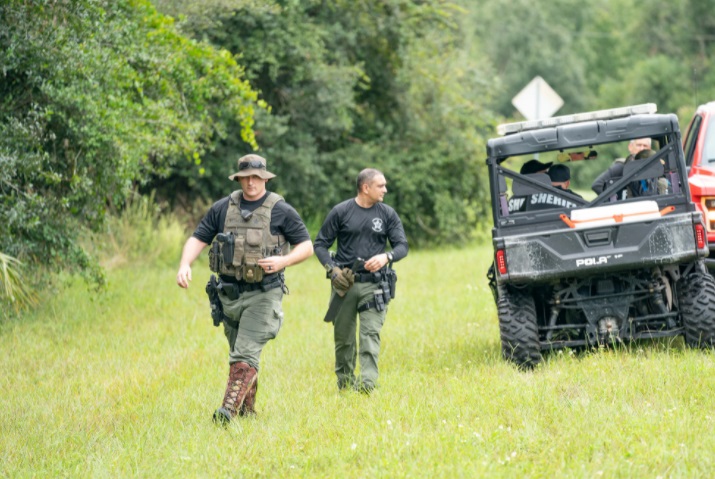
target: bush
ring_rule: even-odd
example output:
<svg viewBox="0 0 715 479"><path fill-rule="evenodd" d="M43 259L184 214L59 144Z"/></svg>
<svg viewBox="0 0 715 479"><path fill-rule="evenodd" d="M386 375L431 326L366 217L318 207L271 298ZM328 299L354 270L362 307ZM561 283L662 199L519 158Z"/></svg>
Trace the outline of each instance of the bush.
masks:
<svg viewBox="0 0 715 479"><path fill-rule="evenodd" d="M102 273L78 241L78 234L86 228L101 230L108 209L120 209L137 184L142 184L151 174L164 175L178 163L198 176L201 172L201 155L211 148L215 139L228 134L228 124L246 144L256 146L252 128L254 108L261 104L244 78L243 71L229 53L180 35L170 18L159 15L148 0L83 0L56 2L28 2L12 0L0 4L0 63L3 67L0 85L0 251L26 263L56 270L79 270L101 285Z"/></svg>

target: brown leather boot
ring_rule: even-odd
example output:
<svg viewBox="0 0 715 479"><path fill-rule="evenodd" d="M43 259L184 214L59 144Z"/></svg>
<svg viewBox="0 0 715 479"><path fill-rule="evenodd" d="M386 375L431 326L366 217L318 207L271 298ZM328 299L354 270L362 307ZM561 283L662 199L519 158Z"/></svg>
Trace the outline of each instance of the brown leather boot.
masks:
<svg viewBox="0 0 715 479"><path fill-rule="evenodd" d="M239 416L256 416L255 406L255 402L257 391L258 383L257 376L252 388L248 392L242 405L239 411Z"/></svg>
<svg viewBox="0 0 715 479"><path fill-rule="evenodd" d="M222 406L216 410L213 416L214 422L220 423L226 425L234 418L242 407L249 391L254 387L257 371L245 362L239 362L231 365L224 398Z"/></svg>

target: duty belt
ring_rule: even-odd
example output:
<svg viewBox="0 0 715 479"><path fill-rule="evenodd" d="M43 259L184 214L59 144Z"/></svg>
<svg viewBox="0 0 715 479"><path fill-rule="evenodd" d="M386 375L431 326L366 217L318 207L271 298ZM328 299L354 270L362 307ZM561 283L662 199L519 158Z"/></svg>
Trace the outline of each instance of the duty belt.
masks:
<svg viewBox="0 0 715 479"><path fill-rule="evenodd" d="M264 281L260 283L247 283L243 281L235 282L229 282L221 280L218 285L218 290L223 293L231 300L236 300L242 293L260 290L266 292L279 287L283 286L283 281L281 275L275 275L269 282Z"/></svg>
<svg viewBox="0 0 715 479"><path fill-rule="evenodd" d="M354 282L365 283L378 283L382 281L385 276L383 273L377 272L372 273L355 273L354 278Z"/></svg>
<svg viewBox="0 0 715 479"><path fill-rule="evenodd" d="M265 275L260 283L249 283L252 284L266 284L271 283L280 279L282 272L278 272L267 275ZM232 276L221 274L218 279L223 283L228 283L240 285L241 284L250 284L245 281L241 280L241 282Z"/></svg>

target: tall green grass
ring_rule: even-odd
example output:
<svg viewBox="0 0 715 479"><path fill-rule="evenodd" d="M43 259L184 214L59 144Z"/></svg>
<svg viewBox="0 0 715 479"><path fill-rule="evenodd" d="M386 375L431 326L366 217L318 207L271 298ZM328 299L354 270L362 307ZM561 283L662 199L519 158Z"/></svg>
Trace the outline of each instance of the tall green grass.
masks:
<svg viewBox="0 0 715 479"><path fill-rule="evenodd" d="M85 248L100 260L100 265L109 270L121 267L130 267L148 263L166 265L171 265L176 261L187 235L184 227L179 220L172 212L166 211L166 206L156 202L153 193L147 196L135 195L129 199L123 209L108 217L103 230L96 234L89 235L84 243Z"/></svg>
<svg viewBox="0 0 715 479"><path fill-rule="evenodd" d="M291 294L284 299L285 323L278 337L263 352L257 403L258 417L235 421L226 430L211 423L212 411L221 404L227 372L227 345L221 331L212 327L204 286L209 274L204 256L195 264L193 285L186 292L174 284L180 244L173 247L173 262L144 260L108 272L109 288L104 294L90 294L81 280L69 278L60 294L44 296L38 309L16 320L0 323L0 476L11 477L501 477L709 477L715 469L713 354L685 349L681 340L646 342L579 355L556 353L533 372L523 373L501 360L498 326L494 305L484 275L492 257L489 245L441 251L415 251L397 265L399 277L396 299L391 303L382 335L380 387L370 396L338 392L335 383L331 326L321 322L328 302L328 284L315 257L287 272Z"/></svg>

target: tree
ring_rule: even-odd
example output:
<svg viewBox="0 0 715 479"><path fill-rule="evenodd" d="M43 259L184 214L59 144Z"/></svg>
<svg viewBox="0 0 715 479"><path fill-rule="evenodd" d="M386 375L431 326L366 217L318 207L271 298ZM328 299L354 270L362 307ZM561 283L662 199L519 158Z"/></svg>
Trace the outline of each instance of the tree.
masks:
<svg viewBox="0 0 715 479"><path fill-rule="evenodd" d="M82 227L99 228L108 208L119 208L134 186L143 182L152 174L166 174L176 164L200 173L202 155L211 147L215 138L226 136L228 124L237 125L243 142L255 146L252 124L258 98L243 77L243 72L229 53L180 35L172 20L157 13L148 0L80 0L69 2L11 0L0 6L0 64L2 68L0 88L0 252L40 266L73 267L93 273L96 280L101 280L101 273L77 242Z"/></svg>
<svg viewBox="0 0 715 479"><path fill-rule="evenodd" d="M270 113L256 115L256 139L277 175L270 187L288 196L308 221L319 224L331 205L354 194L354 180L360 170L369 165L383 170L388 178L388 202L399 210L412 243L458 242L470 236L476 227L476 217L486 195L479 169L483 142L477 132L485 130L489 115L481 99L491 96L487 80L478 65L479 55L466 55L459 9L445 1L380 0L336 1L301 0L270 3L242 2L238 8L203 13L218 21L221 27L206 30L196 27L210 22L188 16L183 26L197 38L205 38L237 55L250 82L270 107ZM196 189L215 195L226 192L226 177L234 166L235 158L252 150L242 142L229 138L206 160L217 173L214 179L196 180L176 171L168 191Z"/></svg>

